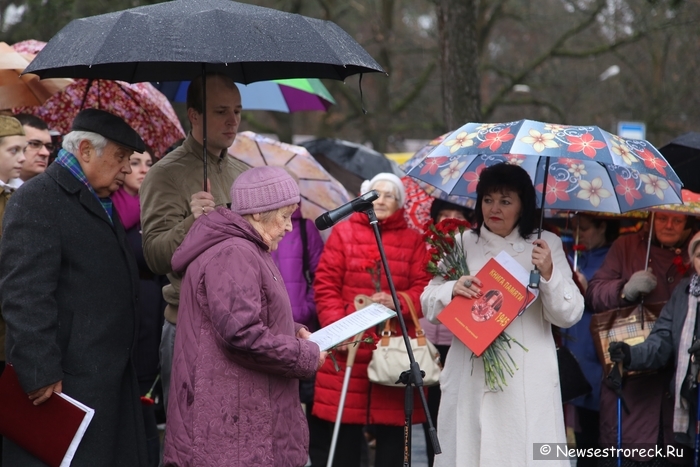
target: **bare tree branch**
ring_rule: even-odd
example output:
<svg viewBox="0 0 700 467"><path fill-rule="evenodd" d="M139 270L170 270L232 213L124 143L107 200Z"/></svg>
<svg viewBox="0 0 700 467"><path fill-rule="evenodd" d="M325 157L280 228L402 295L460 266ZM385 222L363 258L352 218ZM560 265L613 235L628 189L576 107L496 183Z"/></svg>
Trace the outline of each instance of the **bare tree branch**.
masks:
<svg viewBox="0 0 700 467"><path fill-rule="evenodd" d="M407 94L398 102L392 107L392 113L398 113L404 110L418 97L429 81L432 74L436 67L437 63L434 61L427 65L423 70L417 82L413 87L408 94Z"/></svg>
<svg viewBox="0 0 700 467"><path fill-rule="evenodd" d="M596 17L602 10L607 3L603 0L597 0L595 8L591 11L587 17L578 24L565 31L561 36L557 38L547 50L531 61L526 65L517 73L512 76L510 80L496 92L494 98L482 108L482 115L487 119L498 105L500 104L515 84L522 83L525 78L538 67L548 59L566 43L570 39L594 24Z"/></svg>

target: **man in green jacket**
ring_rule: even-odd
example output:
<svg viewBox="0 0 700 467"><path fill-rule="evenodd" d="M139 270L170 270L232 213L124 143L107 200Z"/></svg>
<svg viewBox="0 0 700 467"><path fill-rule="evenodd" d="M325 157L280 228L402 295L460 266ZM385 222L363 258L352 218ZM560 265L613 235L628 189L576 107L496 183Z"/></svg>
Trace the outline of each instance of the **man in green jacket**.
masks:
<svg viewBox="0 0 700 467"><path fill-rule="evenodd" d="M201 76L192 81L187 93L187 112L192 128L182 145L167 155L149 170L140 189L141 217L144 255L150 269L156 274L167 274L170 284L163 288L163 295L167 304L160 348L161 356L161 374L165 406L167 410L170 375L182 275L172 272L171 261L174 252L181 243L194 221L201 215L206 215L217 207L231 203L229 192L233 182L249 166L227 155L227 151L235 139L240 122L242 109L240 93L232 79L222 74L207 74L206 79L206 124L208 160L207 164L207 190L203 186L203 135L204 131Z"/></svg>

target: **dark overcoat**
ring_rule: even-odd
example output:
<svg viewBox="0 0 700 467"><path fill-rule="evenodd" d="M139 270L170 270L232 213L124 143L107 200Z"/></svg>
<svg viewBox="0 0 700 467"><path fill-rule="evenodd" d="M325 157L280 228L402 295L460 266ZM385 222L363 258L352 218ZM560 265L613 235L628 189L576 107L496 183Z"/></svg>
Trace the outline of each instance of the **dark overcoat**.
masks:
<svg viewBox="0 0 700 467"><path fill-rule="evenodd" d="M53 163L44 173L29 181L13 195L5 213L0 255L0 305L7 324L6 360L14 365L24 392L30 392L62 380L64 393L95 409L95 414L75 455L72 466L146 466L145 435L132 353L136 332L136 310L138 279L136 264L127 244L123 226L115 214L113 225L98 199L64 167ZM2 466L44 466L41 462L5 438Z"/></svg>

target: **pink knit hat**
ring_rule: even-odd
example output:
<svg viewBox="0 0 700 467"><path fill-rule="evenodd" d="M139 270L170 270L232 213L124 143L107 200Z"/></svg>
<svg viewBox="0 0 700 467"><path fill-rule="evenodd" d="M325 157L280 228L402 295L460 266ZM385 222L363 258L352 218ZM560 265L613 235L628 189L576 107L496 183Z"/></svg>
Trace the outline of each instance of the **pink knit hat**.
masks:
<svg viewBox="0 0 700 467"><path fill-rule="evenodd" d="M259 213L270 211L286 206L300 203L300 193L298 185L284 168L272 166L264 166L247 170L237 177L231 188L231 210L239 215Z"/></svg>

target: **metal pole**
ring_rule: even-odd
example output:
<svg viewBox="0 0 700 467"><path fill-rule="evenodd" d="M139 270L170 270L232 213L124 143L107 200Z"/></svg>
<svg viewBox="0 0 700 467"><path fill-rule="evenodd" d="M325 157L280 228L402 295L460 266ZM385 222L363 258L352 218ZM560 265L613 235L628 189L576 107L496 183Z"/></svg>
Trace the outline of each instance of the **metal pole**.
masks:
<svg viewBox="0 0 700 467"><path fill-rule="evenodd" d="M202 63L202 112L203 134L202 138L203 140L203 191L207 191L208 182L207 184L208 176L207 172L208 166L207 141L207 110L206 101L207 103L206 94L206 63Z"/></svg>
<svg viewBox="0 0 700 467"><path fill-rule="evenodd" d="M578 248L580 232L580 216L577 223L577 225L575 238L574 245L574 256L573 269L576 273L577 269L577 265L579 256L579 252Z"/></svg>
<svg viewBox="0 0 700 467"><path fill-rule="evenodd" d="M334 455L342 419L342 415L351 375L352 368L357 351L359 347L359 343L355 343L348 350L346 365L342 389L335 423L332 438L329 454L327 462L327 467L332 467ZM357 341L361 339L364 332L363 331L353 338L353 341Z"/></svg>
<svg viewBox="0 0 700 467"><path fill-rule="evenodd" d="M650 252L653 234L654 226L654 219L655 213L653 210L651 213L650 219L649 232L647 250L645 264L645 270L648 270L650 258Z"/></svg>

